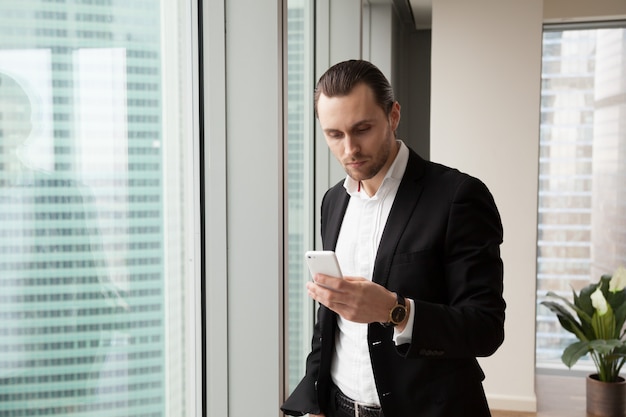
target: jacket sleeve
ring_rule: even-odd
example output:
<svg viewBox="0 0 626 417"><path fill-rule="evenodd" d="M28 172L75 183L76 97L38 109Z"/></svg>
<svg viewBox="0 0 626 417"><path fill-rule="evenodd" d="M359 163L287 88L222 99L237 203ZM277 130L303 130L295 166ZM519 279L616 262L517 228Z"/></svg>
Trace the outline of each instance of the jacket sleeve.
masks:
<svg viewBox="0 0 626 417"><path fill-rule="evenodd" d="M312 340L312 348L306 360L306 371L305 375L294 390L281 407L281 409L286 415L301 416L310 413L317 414L321 413L320 407L318 403L317 389L316 385L318 380L321 354L321 334L319 318L314 328ZM319 316L319 308L318 310L318 318Z"/></svg>
<svg viewBox="0 0 626 417"><path fill-rule="evenodd" d="M437 272L438 276L424 277L444 284L445 292L445 302L415 299L415 317L412 343L398 348L400 354L409 357L423 356L442 357L479 357L492 355L504 340L505 302L503 298L503 266L500 254L500 245L503 239L501 220L493 198L485 185L475 178L467 176L457 186L451 195L441 255L442 267Z"/></svg>

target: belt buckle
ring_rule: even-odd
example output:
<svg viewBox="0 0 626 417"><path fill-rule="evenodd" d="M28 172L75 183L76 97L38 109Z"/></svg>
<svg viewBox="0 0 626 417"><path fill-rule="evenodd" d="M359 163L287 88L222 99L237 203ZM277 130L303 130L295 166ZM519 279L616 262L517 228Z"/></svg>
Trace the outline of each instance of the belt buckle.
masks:
<svg viewBox="0 0 626 417"><path fill-rule="evenodd" d="M355 417L361 417L363 416L368 417L374 415L378 415L378 416L382 415L379 410L375 410L371 407L357 402L354 402L355 413Z"/></svg>
<svg viewBox="0 0 626 417"><path fill-rule="evenodd" d="M347 396L340 391L338 391L336 395L337 398L342 400L339 402L345 404L345 406L353 409L351 414L355 417L368 417L374 414L370 413L372 412L368 412L369 407L364 404L358 402Z"/></svg>

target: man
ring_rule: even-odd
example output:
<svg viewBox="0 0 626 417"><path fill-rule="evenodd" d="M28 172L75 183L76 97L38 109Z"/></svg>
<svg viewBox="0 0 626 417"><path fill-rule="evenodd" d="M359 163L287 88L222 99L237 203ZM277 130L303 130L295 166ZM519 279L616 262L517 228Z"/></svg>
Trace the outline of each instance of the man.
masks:
<svg viewBox="0 0 626 417"><path fill-rule="evenodd" d="M27 144L34 126L44 120L32 103L38 101L29 95L17 76L0 71L0 246L11 250L2 253L2 306L4 317L0 322L3 329L14 328L0 339L0 349L3 353L0 380L17 393L28 393L34 388L31 381L51 372L40 364L48 361L52 353L42 337L41 329L58 329L51 341L60 341L80 347L80 359L74 366L60 367L55 372L63 383L62 396L41 398L35 403L30 394L3 395L1 408L17 415L31 414L35 410L66 410L69 415L79 402L84 409L101 400L98 394L108 388L110 379L104 376L117 364L115 341L122 338L115 329L92 325L106 315L113 318L128 315L128 303L123 299L118 286L112 281L104 263L105 254L95 219L97 219L93 193L70 173L61 171L46 171L31 167L21 159L20 150ZM43 289L50 298L45 301L31 295ZM78 397L79 388L92 395ZM73 379L77 372L88 377L84 379ZM16 331L22 329L40 329L36 331ZM54 312L63 313L60 320ZM80 252L80 265L76 257Z"/></svg>
<svg viewBox="0 0 626 417"><path fill-rule="evenodd" d="M344 279L317 274L307 286L308 294L321 304L307 363L306 375L282 407L287 414L335 417L343 416L428 417L490 416L482 385L484 375L475 358L490 355L502 344L504 333L503 269L499 248L502 241L502 226L493 198L482 182L457 170L423 160L394 136L400 120L400 108L386 77L370 62L353 60L334 65L319 80L315 94L315 111L329 148L345 169L347 178L327 191L322 203L321 231L324 249L336 251Z"/></svg>

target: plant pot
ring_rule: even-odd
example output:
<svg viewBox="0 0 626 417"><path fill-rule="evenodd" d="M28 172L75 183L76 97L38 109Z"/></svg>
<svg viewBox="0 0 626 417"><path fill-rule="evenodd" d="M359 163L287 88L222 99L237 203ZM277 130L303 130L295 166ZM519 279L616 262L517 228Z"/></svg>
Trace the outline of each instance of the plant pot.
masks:
<svg viewBox="0 0 626 417"><path fill-rule="evenodd" d="M586 403L588 415L596 417L626 417L626 381L620 377L618 382L605 382L599 381L597 374L592 374L587 377L586 382Z"/></svg>

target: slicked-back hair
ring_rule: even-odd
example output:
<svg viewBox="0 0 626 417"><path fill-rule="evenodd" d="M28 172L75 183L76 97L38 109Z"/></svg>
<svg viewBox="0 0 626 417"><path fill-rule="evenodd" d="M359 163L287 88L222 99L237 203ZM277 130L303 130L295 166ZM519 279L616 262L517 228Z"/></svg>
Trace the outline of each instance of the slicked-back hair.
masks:
<svg viewBox="0 0 626 417"><path fill-rule="evenodd" d="M320 95L323 94L328 97L347 96L358 84L365 84L373 91L376 102L383 110L387 116L389 115L395 101L393 90L389 82L382 72L373 64L367 61L361 60L348 60L336 64L329 68L320 78L317 84L314 95L314 104L316 117L318 115L317 108Z"/></svg>

